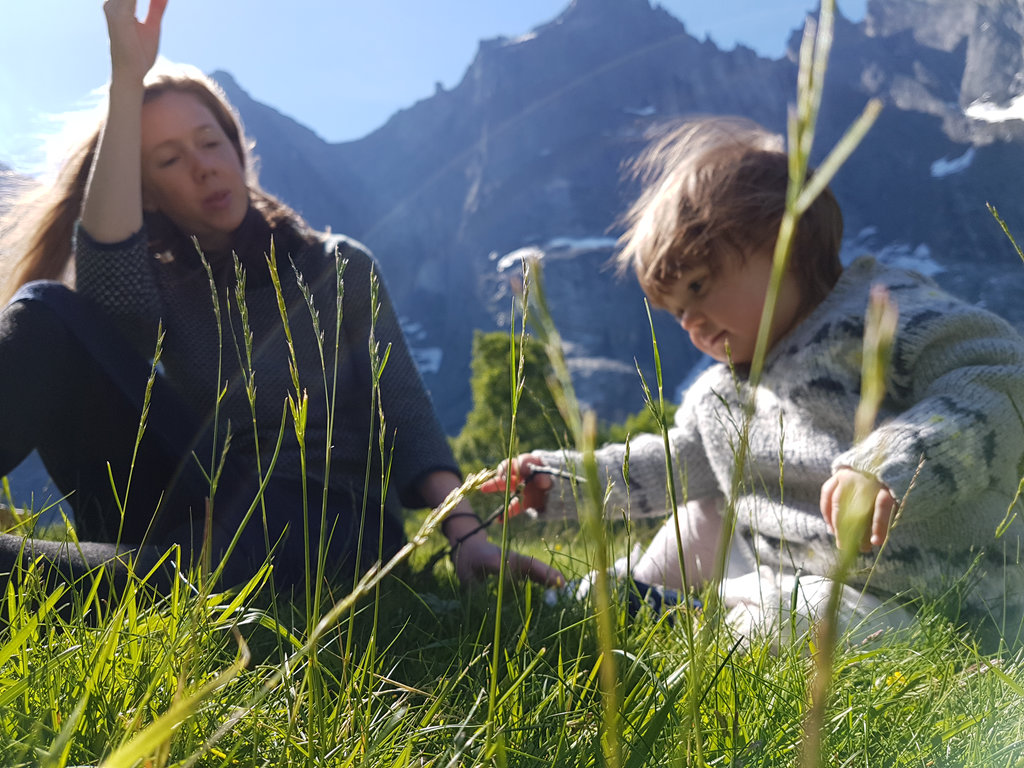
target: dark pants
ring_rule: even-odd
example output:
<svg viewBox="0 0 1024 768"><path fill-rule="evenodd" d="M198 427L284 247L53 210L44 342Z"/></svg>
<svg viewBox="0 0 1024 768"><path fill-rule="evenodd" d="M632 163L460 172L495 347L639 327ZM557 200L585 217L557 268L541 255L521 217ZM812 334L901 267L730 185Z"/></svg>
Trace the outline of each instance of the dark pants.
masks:
<svg viewBox="0 0 1024 768"><path fill-rule="evenodd" d="M136 570L148 569L171 544L180 545L186 566L198 558L204 540L210 486L195 457L208 464L214 455L212 438L163 377L154 378L146 425L140 442L137 436L151 364L138 355L102 314L86 300L57 283L39 282L26 285L0 313L0 477L15 467L34 449L74 511L77 536L83 546L0 534L0 574L10 574L29 560L41 557L55 579L73 580L91 567L106 562L116 584L129 575L120 553L130 549L138 562ZM238 541L223 573L227 584L244 580L268 556L267 541L272 546L278 583L298 580L306 574L301 483L272 478L260 504L247 525L240 527L260 485L253 473L255 462L229 453L212 506L211 549L214 565L237 534ZM331 495L328 503L329 563L334 571L352 573L360 523L361 500L350 492ZM308 488L312 549L315 554L319 535L322 485ZM376 559L378 514L373 510L367 515L364 562ZM164 566L155 579L165 589L174 571ZM398 542L387 542L384 550L392 551Z"/></svg>

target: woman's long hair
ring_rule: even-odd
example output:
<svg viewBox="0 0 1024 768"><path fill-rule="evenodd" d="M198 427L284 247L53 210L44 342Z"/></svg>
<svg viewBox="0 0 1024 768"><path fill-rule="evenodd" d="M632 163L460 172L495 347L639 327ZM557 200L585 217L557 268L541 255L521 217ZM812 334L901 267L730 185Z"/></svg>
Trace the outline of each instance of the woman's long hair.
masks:
<svg viewBox="0 0 1024 768"><path fill-rule="evenodd" d="M71 281L72 242L75 223L80 215L85 193L103 126L101 121L74 148L61 167L52 183L29 192L13 205L0 224L0 257L12 267L0 290L0 301L7 301L21 285L34 280L45 279ZM272 231L287 236L305 237L310 230L298 214L260 187L251 160L241 121L218 84L195 68L178 65L151 71L145 82L144 104L168 92L190 93L209 109L231 142L245 170L251 203L267 222ZM150 243L155 250L160 250L162 243Z"/></svg>

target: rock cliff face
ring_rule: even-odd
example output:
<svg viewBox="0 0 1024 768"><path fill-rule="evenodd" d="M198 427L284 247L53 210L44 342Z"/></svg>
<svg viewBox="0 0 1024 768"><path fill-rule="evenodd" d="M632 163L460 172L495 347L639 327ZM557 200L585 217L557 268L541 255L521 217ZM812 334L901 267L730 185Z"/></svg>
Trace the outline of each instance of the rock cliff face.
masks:
<svg viewBox="0 0 1024 768"><path fill-rule="evenodd" d="M922 47L949 52L964 48L959 57L963 62L963 75L960 87L960 105L965 107L978 100L1005 103L1024 92L1024 53L1021 46L1024 27L1024 4L1016 0L869 0L866 34L883 39L908 31Z"/></svg>
<svg viewBox="0 0 1024 768"><path fill-rule="evenodd" d="M258 144L264 185L294 205L315 225L350 233L376 252L424 367L426 379L447 428L457 432L469 403L469 353L472 330L507 325L509 277L516 273L515 260L500 258L523 247L545 251L547 292L577 375L581 398L615 419L642 406L633 359L650 375L650 334L641 296L631 279L617 280L605 266L619 231L615 224L636 189L623 179L623 165L643 147L647 132L664 120L700 113L740 113L781 132L796 89L795 32L788 57L768 60L742 47L726 52L690 36L679 21L646 0L574 0L559 17L520 38L485 40L460 84L395 114L383 127L359 141L333 145L246 95L227 75L219 75ZM870 0L865 22L838 21L817 143L819 160L872 96L886 103L881 119L833 184L847 217L847 255L872 250L885 259L914 264L966 298L981 302L1024 326L1024 268L984 206L992 202L1016 231L1024 231L1024 205L1019 191L1024 145L1024 6L1020 0ZM681 382L699 360L667 316L656 325L667 382Z"/></svg>

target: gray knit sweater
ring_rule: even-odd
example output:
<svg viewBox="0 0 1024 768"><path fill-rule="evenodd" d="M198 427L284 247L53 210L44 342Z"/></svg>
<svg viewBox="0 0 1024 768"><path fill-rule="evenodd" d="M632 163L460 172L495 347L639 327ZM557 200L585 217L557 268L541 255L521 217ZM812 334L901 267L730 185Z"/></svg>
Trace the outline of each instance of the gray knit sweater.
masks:
<svg viewBox="0 0 1024 768"><path fill-rule="evenodd" d="M827 576L836 550L819 511L820 486L838 468L847 466L877 476L901 502L898 519L880 556L861 556L854 582L876 593L939 596L976 562L970 601L976 607L992 606L1006 595L1019 604L1024 602L1024 569L1016 552L1024 527L1019 516L1001 540L994 537L1021 480L1024 443L1024 341L1010 325L994 315L953 298L918 274L884 267L868 256L848 267L829 296L768 353L750 429L747 469L735 494L731 491L741 421L749 387L723 364L707 369L687 392L670 433L674 464L687 497L730 496L735 503L738 533L748 539L763 564ZM869 292L873 284L886 285L900 315L885 399L874 433L858 445L853 444L854 414L859 400L862 339ZM647 434L630 441L628 490L622 480L625 445L609 445L597 451L598 466L610 484L608 514L663 514L667 507L663 440ZM550 495L548 513L565 515L572 505L571 491L560 481ZM573 454L538 452L547 463L562 465L580 460ZM1004 551L1013 564L1004 567Z"/></svg>
<svg viewBox="0 0 1024 768"><path fill-rule="evenodd" d="M253 337L256 404L254 421L241 372L246 367L241 318L236 300L233 261L229 254L206 254L213 268L222 319L219 339L209 278L193 248L181 248L157 255L149 252L145 228L123 243L100 245L79 227L75 245L77 289L97 303L115 322L143 354L152 357L159 320L166 332L162 359L168 379L200 417L213 414L219 382L225 393L219 408L219 433L223 436L230 422L232 452L253 461L258 452L266 469L281 425L284 400L294 394L287 342L264 253L269 250L269 229L251 213L243 227L268 236L239 238L245 250L238 254L246 269L246 304ZM306 241L293 237L290 248L278 239L277 262L291 328L301 390L308 395L305 472L311 481L324 481L326 446L331 445L331 489L349 489L360 498L369 454L371 450L370 496L379 498L381 476L376 425L372 432L371 375L369 342L371 330L371 272L380 275L372 258L359 243L341 236L318 235ZM378 313L373 332L380 358L390 348L380 383L387 441L385 454L391 462L389 509L397 514L398 500L410 507L424 506L415 484L432 470L459 471L408 349L386 289L380 281ZM289 415L275 476L296 480L302 477L299 447ZM309 308L297 284L291 261L311 289L322 332L327 373L325 377ZM336 388L333 382L335 321L338 296L335 263L336 249L345 266ZM328 437L328 393L335 391L334 433Z"/></svg>

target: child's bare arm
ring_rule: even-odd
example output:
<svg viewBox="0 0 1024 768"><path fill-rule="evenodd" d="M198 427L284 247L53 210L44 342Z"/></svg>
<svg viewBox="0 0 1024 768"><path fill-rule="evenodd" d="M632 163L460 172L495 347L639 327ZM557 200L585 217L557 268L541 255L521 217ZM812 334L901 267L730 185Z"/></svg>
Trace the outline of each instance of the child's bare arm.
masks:
<svg viewBox="0 0 1024 768"><path fill-rule="evenodd" d="M868 511L861 509L842 509L840 499L867 499L869 503L873 503L870 526L865 527L859 546L861 552L870 552L872 548L881 546L886 539L896 506L896 502L890 490L876 478L849 468L840 468L822 485L820 501L820 511L832 535L836 536L838 547L840 544L838 532L843 529L843 514L859 515Z"/></svg>

